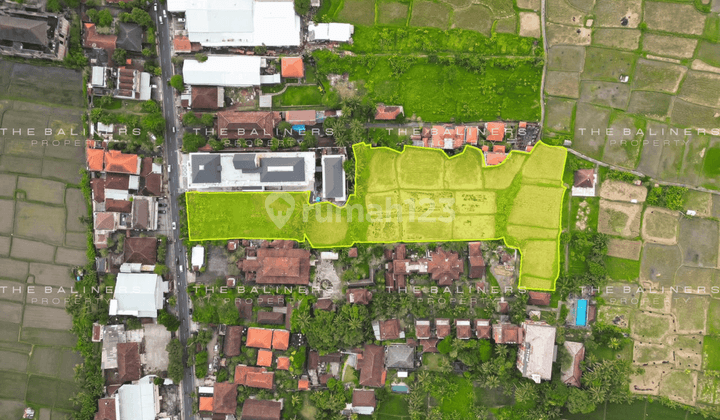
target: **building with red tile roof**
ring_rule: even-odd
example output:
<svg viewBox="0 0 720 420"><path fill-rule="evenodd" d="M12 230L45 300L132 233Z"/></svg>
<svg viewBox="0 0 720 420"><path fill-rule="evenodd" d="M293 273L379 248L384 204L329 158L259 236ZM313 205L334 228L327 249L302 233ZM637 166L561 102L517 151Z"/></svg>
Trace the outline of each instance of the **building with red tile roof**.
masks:
<svg viewBox="0 0 720 420"><path fill-rule="evenodd" d="M107 198L105 202L105 211L111 212L126 213L132 213L132 202L128 200L116 200Z"/></svg>
<svg viewBox="0 0 720 420"><path fill-rule="evenodd" d="M108 150L105 154L104 159L105 171L107 172L127 174L139 175L141 168L141 161L137 154L125 154L117 150Z"/></svg>
<svg viewBox="0 0 720 420"><path fill-rule="evenodd" d="M493 148L493 153L506 153L506 149L504 145L494 145Z"/></svg>
<svg viewBox="0 0 720 420"><path fill-rule="evenodd" d="M117 343L117 357L119 381L122 383L135 381L140 379L141 375L141 362L139 350L139 344L136 342L131 342L127 343Z"/></svg>
<svg viewBox="0 0 720 420"><path fill-rule="evenodd" d="M435 338L431 339L426 339L420 340L420 344L422 347L422 353L438 353L437 346L439 340L438 338Z"/></svg>
<svg viewBox="0 0 720 420"><path fill-rule="evenodd" d="M456 319L455 322L456 330L456 334L458 339L468 339L472 337L472 328L471 323L469 319Z"/></svg>
<svg viewBox="0 0 720 420"><path fill-rule="evenodd" d="M310 384L308 379L300 379L298 382L298 390L309 390L309 388Z"/></svg>
<svg viewBox="0 0 720 420"><path fill-rule="evenodd" d="M488 141L503 141L505 132L505 124L501 122L489 122L485 124L485 136Z"/></svg>
<svg viewBox="0 0 720 420"><path fill-rule="evenodd" d="M332 299L326 298L322 299L319 299L313 306L313 310L321 310L334 311L335 307L333 302Z"/></svg>
<svg viewBox="0 0 720 420"><path fill-rule="evenodd" d="M277 401L261 400L253 398L247 398L243 404L240 420L280 420L281 418L282 403Z"/></svg>
<svg viewBox="0 0 720 420"><path fill-rule="evenodd" d="M256 348L271 349L272 343L273 330L269 329L250 327L248 330L247 337L246 346Z"/></svg>
<svg viewBox="0 0 720 420"><path fill-rule="evenodd" d="M266 248L258 248L256 259L247 259L239 262L238 266L242 271L247 272L255 273L254 279L257 284L284 284L305 285L309 284L310 270L310 251L296 248L288 249Z"/></svg>
<svg viewBox="0 0 720 420"><path fill-rule="evenodd" d="M492 328L490 320L486 319L475 319L475 332L478 339L488 339L492 338Z"/></svg>
<svg viewBox="0 0 720 420"><path fill-rule="evenodd" d="M281 60L281 76L285 78L304 78L304 65L302 57L283 57Z"/></svg>
<svg viewBox="0 0 720 420"><path fill-rule="evenodd" d="M373 413L377 405L374 390L368 390L354 389L352 397L352 408L354 413L360 414L369 415Z"/></svg>
<svg viewBox="0 0 720 420"><path fill-rule="evenodd" d="M157 238L153 237L131 237L124 240L124 262L131 263L138 263L148 265L155 265L157 262Z"/></svg>
<svg viewBox="0 0 720 420"><path fill-rule="evenodd" d="M297 111L285 111L285 121L293 125L316 125L316 111L312 110L299 110Z"/></svg>
<svg viewBox="0 0 720 420"><path fill-rule="evenodd" d="M373 321L373 328L375 331L376 338L379 340L393 340L401 338L404 338L405 334L401 327L398 319L391 319L383 321Z"/></svg>
<svg viewBox="0 0 720 420"><path fill-rule="evenodd" d="M427 270L430 274L432 279L438 281L439 286L450 286L454 280L458 280L464 271L464 265L456 252L446 251L439 247L434 252L430 254L430 258L428 262Z"/></svg>
<svg viewBox="0 0 720 420"><path fill-rule="evenodd" d="M241 344L244 327L240 326L228 326L226 329L223 352L226 357L234 357L240 355L241 351Z"/></svg>
<svg viewBox="0 0 720 420"><path fill-rule="evenodd" d="M491 166L497 165L503 162L507 156L506 154L502 153L496 153L490 152L486 154L486 165Z"/></svg>
<svg viewBox="0 0 720 420"><path fill-rule="evenodd" d="M493 330L493 337L494 341L498 344L517 344L523 341L524 336L524 332L519 326L507 323L499 323L492 326Z"/></svg>
<svg viewBox="0 0 720 420"><path fill-rule="evenodd" d="M273 333L272 344L272 348L276 350L287 350L289 345L290 332L286 330L274 330Z"/></svg>
<svg viewBox="0 0 720 420"><path fill-rule="evenodd" d="M102 35L97 33L96 25L93 23L84 23L83 44L83 48L93 48L102 49L107 52L110 58L116 48L117 39L117 35Z"/></svg>
<svg viewBox="0 0 720 420"><path fill-rule="evenodd" d="M479 130L477 126L466 126L465 129L465 142L468 144L477 145L478 141L478 136Z"/></svg>
<svg viewBox="0 0 720 420"><path fill-rule="evenodd" d="M416 338L421 339L429 339L432 334L432 328L430 320L415 320L415 330Z"/></svg>
<svg viewBox="0 0 720 420"><path fill-rule="evenodd" d="M98 400L98 411L95 415L94 420L116 420L116 402L115 398L103 398Z"/></svg>
<svg viewBox="0 0 720 420"><path fill-rule="evenodd" d="M503 296L500 300L501 301L498 301L496 309L497 312L501 314L508 314L509 312L509 302L505 301Z"/></svg>
<svg viewBox="0 0 720 420"><path fill-rule="evenodd" d="M376 105L376 110L374 118L377 120L395 120L399 115L404 115L404 111L403 106L387 106L384 104L380 103Z"/></svg>
<svg viewBox="0 0 720 420"><path fill-rule="evenodd" d="M528 301L528 305L545 306L550 305L551 297L551 293L545 292L530 291L528 293L529 297Z"/></svg>
<svg viewBox="0 0 720 420"><path fill-rule="evenodd" d="M202 50L202 45L199 43L191 42L187 36L181 36L179 35L174 37L173 42L173 47L175 51L179 53L196 52Z"/></svg>
<svg viewBox="0 0 720 420"><path fill-rule="evenodd" d="M464 126L442 125L432 126L431 135L431 147L435 148L450 149L462 147L465 142L466 127Z"/></svg>
<svg viewBox="0 0 720 420"><path fill-rule="evenodd" d="M191 109L202 109L213 110L218 109L223 106L224 96L224 89L216 86L196 86L191 86Z"/></svg>
<svg viewBox="0 0 720 420"><path fill-rule="evenodd" d="M274 372L269 372L263 367L251 367L244 365L237 365L235 370L234 383L236 385L241 385L255 388L268 389L272 389L274 381Z"/></svg>
<svg viewBox="0 0 720 420"><path fill-rule="evenodd" d="M355 288L349 289L346 293L346 297L348 302L350 303L367 305L372 299L372 293L366 289Z"/></svg>
<svg viewBox="0 0 720 420"><path fill-rule="evenodd" d="M359 358L357 365L360 372L359 383L361 386L374 387L381 387L385 385L386 372L384 368L384 347L371 344L366 344L362 353L362 358Z"/></svg>
<svg viewBox="0 0 720 420"><path fill-rule="evenodd" d="M277 369L282 370L289 370L290 364L289 358L287 357L278 357L277 360Z"/></svg>
<svg viewBox="0 0 720 420"><path fill-rule="evenodd" d="M436 334L437 338L442 339L450 335L451 331L450 320L445 318L435 319L436 330Z"/></svg>
<svg viewBox="0 0 720 420"><path fill-rule="evenodd" d="M561 377L562 382L567 385L577 387L581 386L582 371L580 365L584 359L585 353L585 349L584 344L579 342L565 341L564 346L567 351L570 355L572 359L572 363L567 366L562 366Z"/></svg>
<svg viewBox="0 0 720 420"><path fill-rule="evenodd" d="M96 178L90 180L91 187L93 200L97 203L104 203L105 199L105 180L100 178Z"/></svg>
<svg viewBox="0 0 720 420"><path fill-rule="evenodd" d="M86 159L87 167L88 171L102 172L104 169L104 159L105 151L102 149L86 148Z"/></svg>
<svg viewBox="0 0 720 420"><path fill-rule="evenodd" d="M234 383L224 382L215 383L213 397L213 414L235 414L237 406L237 387Z"/></svg>
<svg viewBox="0 0 720 420"><path fill-rule="evenodd" d="M202 412L212 412L213 410L213 397L200 396L199 401L199 411Z"/></svg>
<svg viewBox="0 0 720 420"><path fill-rule="evenodd" d="M273 137L275 127L281 120L280 112L264 111L251 111L247 112L231 111L221 111L217 113L217 129L219 139L269 139Z"/></svg>
<svg viewBox="0 0 720 420"><path fill-rule="evenodd" d="M262 349L258 351L257 362L256 364L259 366L269 367L272 365L273 359L273 355L272 351Z"/></svg>
<svg viewBox="0 0 720 420"><path fill-rule="evenodd" d="M279 325L284 324L284 320L285 314L280 312L262 311L257 312L257 322L261 324L270 325Z"/></svg>
<svg viewBox="0 0 720 420"><path fill-rule="evenodd" d="M485 263L482 254L481 242L470 242L468 245L469 275L467 276L472 279L483 278L485 275Z"/></svg>

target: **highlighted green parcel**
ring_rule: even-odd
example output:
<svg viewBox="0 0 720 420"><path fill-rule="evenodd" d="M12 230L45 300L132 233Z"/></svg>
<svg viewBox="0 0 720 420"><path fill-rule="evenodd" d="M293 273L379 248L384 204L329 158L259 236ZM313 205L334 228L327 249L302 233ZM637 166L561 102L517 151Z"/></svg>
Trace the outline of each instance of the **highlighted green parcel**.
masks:
<svg viewBox="0 0 720 420"><path fill-rule="evenodd" d="M538 290L554 290L559 271L561 208L566 189L562 182L567 150L539 143L530 152L512 151L501 165L486 167L483 153L475 147L466 147L462 153L449 158L442 150L406 146L403 152L360 144L353 145L356 164L355 191L342 208L327 202L310 204L310 192L187 192L189 237L191 241L242 239L286 239L309 242L315 248L349 247L356 243L475 241L501 239L521 253L520 287Z"/></svg>

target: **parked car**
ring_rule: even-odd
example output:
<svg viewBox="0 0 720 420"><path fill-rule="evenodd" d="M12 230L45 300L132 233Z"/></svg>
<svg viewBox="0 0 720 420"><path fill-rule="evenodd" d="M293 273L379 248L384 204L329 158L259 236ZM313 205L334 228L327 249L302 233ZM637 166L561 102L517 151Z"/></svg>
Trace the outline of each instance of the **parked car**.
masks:
<svg viewBox="0 0 720 420"><path fill-rule="evenodd" d="M172 229L175 230L176 230L176 223L174 222L172 222Z"/></svg>
<svg viewBox="0 0 720 420"><path fill-rule="evenodd" d="M159 212L159 214L166 214L166 211L162 209L160 209Z"/></svg>
<svg viewBox="0 0 720 420"><path fill-rule="evenodd" d="M167 205L166 203L165 203L159 203L159 207L163 208L168 206Z"/></svg>
<svg viewBox="0 0 720 420"><path fill-rule="evenodd" d="M183 266L181 265L178 266L180 272L182 273L183 271Z"/></svg>

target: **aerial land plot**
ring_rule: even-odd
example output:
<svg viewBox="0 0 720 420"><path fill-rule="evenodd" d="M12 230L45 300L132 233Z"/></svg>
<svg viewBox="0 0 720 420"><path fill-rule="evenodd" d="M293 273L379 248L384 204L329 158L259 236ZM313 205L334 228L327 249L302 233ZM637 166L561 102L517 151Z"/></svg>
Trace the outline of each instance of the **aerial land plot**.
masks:
<svg viewBox="0 0 720 420"><path fill-rule="evenodd" d="M642 50L655 55L675 57L683 59L692 57L698 43L696 39L654 34L649 33L644 36L643 41Z"/></svg>
<svg viewBox="0 0 720 420"><path fill-rule="evenodd" d="M31 260L48 262L52 262L55 254L55 247L41 242L27 240L20 238L14 238L12 244L11 257L17 259Z"/></svg>
<svg viewBox="0 0 720 420"><path fill-rule="evenodd" d="M549 45L560 45L564 44L569 45L590 45L592 37L592 32L590 28L579 28L574 26L570 26L551 23L548 22L546 31Z"/></svg>
<svg viewBox="0 0 720 420"><path fill-rule="evenodd" d="M517 16L510 16L497 19L495 25L495 32L500 33L517 34ZM456 27L459 16L455 15L454 17Z"/></svg>
<svg viewBox="0 0 720 420"><path fill-rule="evenodd" d="M674 135L670 137L670 143L662 145L662 152L657 169L660 179L672 181L678 178L683 161L685 151L684 136L680 135L673 139ZM652 147L657 147L653 145Z"/></svg>
<svg viewBox="0 0 720 420"><path fill-rule="evenodd" d="M42 160L41 173L42 177L56 179L73 184L79 184L81 177L78 171L78 167L77 163L64 160L58 160L46 158Z"/></svg>
<svg viewBox="0 0 720 420"><path fill-rule="evenodd" d="M0 171L34 175L40 175L42 168L42 160L33 158L17 156L3 155L0 158Z"/></svg>
<svg viewBox="0 0 720 420"><path fill-rule="evenodd" d="M712 376L701 373L698 379L697 401L701 403L712 404L716 404L720 402L720 380ZM708 374L712 374L710 371Z"/></svg>
<svg viewBox="0 0 720 420"><path fill-rule="evenodd" d="M12 279L24 282L26 280L28 272L28 263L23 261L18 261L4 258L0 258L0 276L6 278Z"/></svg>
<svg viewBox="0 0 720 420"><path fill-rule="evenodd" d="M445 189L462 190L475 190L483 186L483 172L475 169L483 164L484 157L481 151L474 147L466 146L463 152L458 156L450 160L445 162L445 181L444 185ZM382 166L378 165L370 167L372 172L374 167L382 170L381 171L387 170ZM387 176L393 178L393 183L397 184L395 174L391 173ZM374 165L374 157L370 165Z"/></svg>
<svg viewBox="0 0 720 420"><path fill-rule="evenodd" d="M720 299L711 299L709 308L708 313L708 334L715 335L720 335Z"/></svg>
<svg viewBox="0 0 720 420"><path fill-rule="evenodd" d="M53 330L23 327L21 334L20 341L38 345L55 346L61 346L71 348L77 344L77 338L71 333L67 331Z"/></svg>
<svg viewBox="0 0 720 420"><path fill-rule="evenodd" d="M85 104L82 95L82 74L78 71L60 68L17 63L13 63L11 74L11 82L7 92L7 96L33 102L47 102L76 107L81 107Z"/></svg>
<svg viewBox="0 0 720 420"><path fill-rule="evenodd" d="M56 252L55 259L55 263L58 264L74 266L84 266L87 262L86 252L84 250L70 249L62 247L58 247Z"/></svg>
<svg viewBox="0 0 720 420"><path fill-rule="evenodd" d="M689 335L672 337L673 343L673 347L675 351L675 361L677 369L686 369L699 370L702 365L703 335L699 334Z"/></svg>
<svg viewBox="0 0 720 420"><path fill-rule="evenodd" d="M0 419L5 420L12 420L22 418L24 409L26 408L25 404L21 401L4 400L0 400Z"/></svg>
<svg viewBox="0 0 720 420"><path fill-rule="evenodd" d="M10 246L11 238L6 236L0 236L0 256L9 256L10 250Z"/></svg>
<svg viewBox="0 0 720 420"><path fill-rule="evenodd" d="M413 178L400 178L400 193L392 191L367 194L366 184L373 185L375 173L371 170L378 149L359 144L354 146L358 167L364 169L355 174L358 194L351 196L346 207L360 211L364 205L367 209L361 213L379 216L370 206L380 206L381 211L403 202L403 221L398 223L396 214L384 214L383 220L370 219L350 220L343 209L327 203L309 205L307 193L187 193L190 234L192 240L238 237L271 239L276 238L303 240L308 239L312 245L325 247L350 246L354 243L380 240L384 242L470 240L499 238L506 234L508 219L517 224L550 230L559 235L560 210L565 189L560 185L566 150L547 146L540 142L531 153L514 152L500 165L488 168L478 165L467 173L483 173L486 189L453 191L444 189L443 176L449 176L437 171L453 160L473 158L472 154L459 155L450 159L440 151L408 147L396 159L398 174L404 174L403 167L411 168L420 177L432 172L436 175L419 186ZM533 268L534 277L544 279L548 289L552 289L559 262L557 245L558 235L529 250L520 245L520 252ZM276 226L266 215L266 199L272 213L285 212L287 223ZM524 163L536 169L539 178L518 178ZM407 200L414 201L416 221L405 216L409 211ZM381 152L377 157L386 163L389 157ZM526 182L542 182L542 186L520 184ZM502 181L506 186L489 191L489 186L497 187ZM519 247L510 236L508 246ZM504 211L493 214L501 203ZM220 212L215 210L220 207L232 210ZM431 224L419 216L432 218ZM553 245L552 255L548 255L549 245ZM543 237L551 235L548 231L542 231ZM542 248L541 264L537 254ZM471 161L482 163L476 156ZM340 214L339 219L327 215ZM537 165L538 160L548 166ZM450 178L449 185L456 185Z"/></svg>
<svg viewBox="0 0 720 420"><path fill-rule="evenodd" d="M483 5L474 4L454 14L454 27L464 29L476 31L485 35L490 36L493 23L492 14L489 8ZM413 19L415 19L415 15L413 12Z"/></svg>
<svg viewBox="0 0 720 420"><path fill-rule="evenodd" d="M73 232L67 232L65 239L65 245L74 248L85 248L87 245L87 239L85 233Z"/></svg>
<svg viewBox="0 0 720 420"><path fill-rule="evenodd" d="M0 174L0 196L11 198L15 197L14 196L14 192L16 188L16 182L17 176L10 174Z"/></svg>
<svg viewBox="0 0 720 420"><path fill-rule="evenodd" d="M677 322L677 329L679 333L704 334L706 330L706 323L710 297L706 296L702 296L695 294L686 294L674 293L672 300L672 310L675 315Z"/></svg>
<svg viewBox="0 0 720 420"><path fill-rule="evenodd" d="M603 161L630 169L635 168L641 150L645 126L645 121L620 112L615 112L611 119L611 123L607 137L603 155Z"/></svg>
<svg viewBox="0 0 720 420"><path fill-rule="evenodd" d="M707 42L709 41L702 40L700 41L697 49L697 53L696 57L704 62L713 66L720 67L720 44Z"/></svg>
<svg viewBox="0 0 720 420"><path fill-rule="evenodd" d="M622 258L632 260L639 260L642 249L642 242L640 241L627 240L615 238L611 238L608 243L608 248L607 255L611 257Z"/></svg>
<svg viewBox="0 0 720 420"><path fill-rule="evenodd" d="M673 370L664 376L660 384L659 394L666 396L670 399L684 404L692 404L694 401L698 373L694 371L689 372ZM678 412L679 418L686 414L683 412ZM657 418L669 418L666 414L662 417L654 417ZM667 408L662 407L666 409L660 411L666 411ZM652 415L648 412L648 416Z"/></svg>
<svg viewBox="0 0 720 420"><path fill-rule="evenodd" d="M448 29L451 11L450 7L441 3L435 3L428 1L418 1L413 4L410 26L425 27L430 27L442 29Z"/></svg>
<svg viewBox="0 0 720 420"><path fill-rule="evenodd" d="M394 190L398 188L397 176L396 173L395 166L398 154L388 149L383 148L377 150L376 154L370 162L370 172L378 175L374 176L372 182L367 182L367 191L370 192Z"/></svg>
<svg viewBox="0 0 720 420"><path fill-rule="evenodd" d="M684 264L697 267L716 267L718 259L718 235L720 231L718 226L719 222L711 219L693 218L682 218L680 221L680 233L678 241L679 246L683 249L683 258Z"/></svg>
<svg viewBox="0 0 720 420"><path fill-rule="evenodd" d="M669 116L670 106L672 102L673 96L661 93L644 91L633 91L630 96L630 101L627 110L629 113L636 114L659 120L663 120Z"/></svg>
<svg viewBox="0 0 720 420"><path fill-rule="evenodd" d="M71 286L74 282L69 268L50 264L36 263L32 262L30 266L29 270L34 279L35 284L54 286L62 286L64 287Z"/></svg>
<svg viewBox="0 0 720 420"><path fill-rule="evenodd" d="M586 51L585 68L581 78L588 80L598 80L617 81L621 75L626 75L631 76L632 70L636 59L636 55L631 53L618 51L604 48L588 47Z"/></svg>
<svg viewBox="0 0 720 420"><path fill-rule="evenodd" d="M580 152L590 157L597 159L601 159L606 140L605 131L609 124L611 111L607 109L598 107L584 103L578 103L576 113L576 121L574 129L575 133L573 143L573 147Z"/></svg>
<svg viewBox="0 0 720 420"><path fill-rule="evenodd" d="M17 138L9 137L5 139L4 154L34 158L42 158L43 154L43 148L38 146L32 146L30 141ZM7 121L7 124L13 124L12 127L32 127L33 122L37 123L33 115L20 114L20 116L12 114L19 111L7 110L3 117L3 121ZM23 121L23 119L27 119L27 121Z"/></svg>
<svg viewBox="0 0 720 420"><path fill-rule="evenodd" d="M717 124L717 119L715 116L718 111L715 109L691 103L678 98L674 102L671 117L671 123L675 125L695 127L701 128L708 127L714 127L714 124Z"/></svg>
<svg viewBox="0 0 720 420"><path fill-rule="evenodd" d="M531 158L527 161L522 170L523 183L544 183L557 184L557 179L562 179L566 155L555 152L554 149L543 147L533 153Z"/></svg>
<svg viewBox="0 0 720 420"><path fill-rule="evenodd" d="M17 303L5 301L0 301L0 318L3 322L12 323L17 323L21 322L23 309L22 305Z"/></svg>
<svg viewBox="0 0 720 420"><path fill-rule="evenodd" d="M519 12L520 25L519 36L524 37L541 38L541 27L540 18L538 14L533 12Z"/></svg>
<svg viewBox="0 0 720 420"><path fill-rule="evenodd" d="M522 260L522 272L527 275L541 278L547 276L547 273L552 273L550 280L557 278L559 267L555 259L559 254L557 250L558 244L556 241L541 241L533 240L526 243L525 250L525 254Z"/></svg>
<svg viewBox="0 0 720 420"><path fill-rule="evenodd" d="M710 268L703 268L682 266L678 270L675 276L675 286L682 287L691 287L695 293L704 294L709 294L713 285L713 280L715 273L714 269Z"/></svg>
<svg viewBox="0 0 720 420"><path fill-rule="evenodd" d="M630 28L637 28L641 22L642 16L642 0L623 0L619 1L607 0L597 0L595 6L594 11L595 19L594 26L599 27ZM623 17L628 20L626 21L620 18Z"/></svg>
<svg viewBox="0 0 720 420"><path fill-rule="evenodd" d="M670 287L674 285L674 278L675 274L682 263L682 255L678 246L672 246L653 244L645 244L641 266L640 277L641 281L650 281L661 287Z"/></svg>
<svg viewBox="0 0 720 420"><path fill-rule="evenodd" d="M593 35L592 44L596 45L625 50L636 50L638 47L642 33L640 30L630 29L596 29Z"/></svg>
<svg viewBox="0 0 720 420"><path fill-rule="evenodd" d="M668 369L665 367L648 366L640 373L630 376L631 381L630 385L636 394L658 395L659 386L663 375L663 371ZM623 415L614 418L619 420L627 417L627 413L623 413ZM643 409L640 414L642 416L644 412L645 400L642 404Z"/></svg>
<svg viewBox="0 0 720 420"><path fill-rule="evenodd" d="M0 219L0 233L10 235L13 231L13 217L10 216L14 214L15 208L15 202L11 200L6 200L0 199L0 214L6 215Z"/></svg>
<svg viewBox="0 0 720 420"><path fill-rule="evenodd" d="M686 146L686 151L679 177L680 182L692 185L699 185L698 181L702 175L704 158L709 153L707 148L710 139L706 136L693 136L688 138L688 142ZM708 217L712 214L708 214L703 217ZM712 206L709 206L710 210Z"/></svg>
<svg viewBox="0 0 720 420"><path fill-rule="evenodd" d="M629 203L613 202L606 200L600 200L600 209L598 221L598 232L614 236L622 236L628 238L634 238L639 236L642 209L643 205Z"/></svg>
<svg viewBox="0 0 720 420"><path fill-rule="evenodd" d="M572 72L548 71L547 74L545 87L545 91L548 95L574 98L578 98L579 96L580 73Z"/></svg>
<svg viewBox="0 0 720 420"><path fill-rule="evenodd" d="M62 360L62 350L54 347L40 347L36 346L33 350L31 359L30 360L30 366L29 373L35 373L47 376L57 376L59 366Z"/></svg>
<svg viewBox="0 0 720 420"><path fill-rule="evenodd" d="M660 2L654 2L646 1L644 5L644 15L643 19L649 29L667 32L671 32L683 34L698 35L702 34L707 16L697 11L694 5L690 4L683 4Z"/></svg>
<svg viewBox="0 0 720 420"><path fill-rule="evenodd" d="M684 203L684 210L692 210L696 212L698 217L712 217L712 194L694 190L689 190L685 192Z"/></svg>
<svg viewBox="0 0 720 420"><path fill-rule="evenodd" d="M533 10L537 11L540 7L540 1L538 0L517 0L517 4L518 8L522 9Z"/></svg>
<svg viewBox="0 0 720 420"><path fill-rule="evenodd" d="M600 197L609 200L631 202L634 200L641 203L646 200L647 192L647 188L620 181L612 180L606 180L602 185L599 192Z"/></svg>
<svg viewBox="0 0 720 420"><path fill-rule="evenodd" d="M17 189L24 191L26 194L26 199L30 201L37 201L60 205L64 204L65 187L64 183L37 178L21 177L18 178Z"/></svg>
<svg viewBox="0 0 720 420"><path fill-rule="evenodd" d="M44 328L60 330L69 330L72 326L72 321L70 316L66 313L64 309L42 306L26 305L25 307L23 319L23 328Z"/></svg>
<svg viewBox="0 0 720 420"><path fill-rule="evenodd" d="M548 21L560 24L577 26L581 26L584 21L586 13L575 8L569 4L564 0L549 0L547 3L547 17Z"/></svg>
<svg viewBox="0 0 720 420"><path fill-rule="evenodd" d="M0 370L10 370L23 372L27 369L28 363L28 355L10 351L6 351L0 350Z"/></svg>
<svg viewBox="0 0 720 420"><path fill-rule="evenodd" d="M17 202L15 218L15 234L53 244L62 245L64 239L65 209L58 207L51 207L33 203L23 202Z"/></svg>
<svg viewBox="0 0 720 420"><path fill-rule="evenodd" d="M673 360L673 355L672 350L669 346L654 344L641 344L638 342L634 342L633 358L634 358L633 362L639 364L659 364L665 362L669 362Z"/></svg>
<svg viewBox="0 0 720 420"><path fill-rule="evenodd" d="M679 226L679 212L662 208L648 207L645 211L643 215L642 237L644 241L668 245L673 245L677 243L677 239Z"/></svg>
<svg viewBox="0 0 720 420"><path fill-rule="evenodd" d="M630 98L630 85L623 83L596 81L591 81L583 80L580 85L580 101L592 103L598 105L603 105L620 109L626 109Z"/></svg>
<svg viewBox="0 0 720 420"><path fill-rule="evenodd" d="M672 322L672 317L666 315L662 315L646 312L634 311L631 324L631 334L637 339L644 342L648 341L656 343L661 343L663 338L669 333L675 333Z"/></svg>
<svg viewBox="0 0 720 420"><path fill-rule="evenodd" d="M545 124L546 128L557 132L570 133L572 130L572 118L575 108L576 101L572 100L552 97L546 97L546 117Z"/></svg>
<svg viewBox="0 0 720 420"><path fill-rule="evenodd" d="M605 261L609 279L620 281L634 281L638 279L640 270L640 262L631 260L629 259L606 256Z"/></svg>
<svg viewBox="0 0 720 420"><path fill-rule="evenodd" d="M640 160L637 170L647 175L657 177L659 172L658 169L662 155L663 149L663 145L666 139L670 128L667 125L648 120L646 138L649 142L642 148ZM652 135L651 136L651 132L656 134ZM664 132L666 134L659 134Z"/></svg>
<svg viewBox="0 0 720 420"><path fill-rule="evenodd" d="M688 73L678 93L679 97L691 103L712 107L720 107L720 74L715 74L690 70Z"/></svg>
<svg viewBox="0 0 720 420"><path fill-rule="evenodd" d="M351 23L355 25L374 25L375 5L373 1L363 0L345 0L343 4L343 8L340 12L337 17L339 21L344 22Z"/></svg>
<svg viewBox="0 0 720 420"><path fill-rule="evenodd" d="M707 336L704 338L703 361L703 368L707 370L720 370L720 337L714 336Z"/></svg>
<svg viewBox="0 0 720 420"><path fill-rule="evenodd" d="M683 78L687 71L687 67L671 63L643 59L639 59L638 61L633 80L633 89L672 93L677 91Z"/></svg>
<svg viewBox="0 0 720 420"><path fill-rule="evenodd" d="M409 8L407 4L396 2L378 2L378 9L379 14L378 19L378 23L384 25L392 25L405 26L407 22L408 12Z"/></svg>
<svg viewBox="0 0 720 420"><path fill-rule="evenodd" d="M24 401L27 388L27 377L24 373L3 371L0 375L0 398L18 400Z"/></svg>

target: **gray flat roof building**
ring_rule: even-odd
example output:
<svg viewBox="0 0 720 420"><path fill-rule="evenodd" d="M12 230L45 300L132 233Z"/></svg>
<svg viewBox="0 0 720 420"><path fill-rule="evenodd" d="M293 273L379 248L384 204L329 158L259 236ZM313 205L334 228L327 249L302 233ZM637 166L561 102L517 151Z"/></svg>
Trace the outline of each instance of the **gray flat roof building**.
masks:
<svg viewBox="0 0 720 420"><path fill-rule="evenodd" d="M322 190L323 198L328 199L333 199L337 201L346 201L346 184L345 173L343 165L345 159L343 155L327 155L322 157L322 178L323 186Z"/></svg>
<svg viewBox="0 0 720 420"><path fill-rule="evenodd" d="M188 162L188 189L193 190L263 190L269 188L296 191L306 191L314 189L315 154L311 152L299 152L295 153L222 153L218 154L196 153L191 153Z"/></svg>

